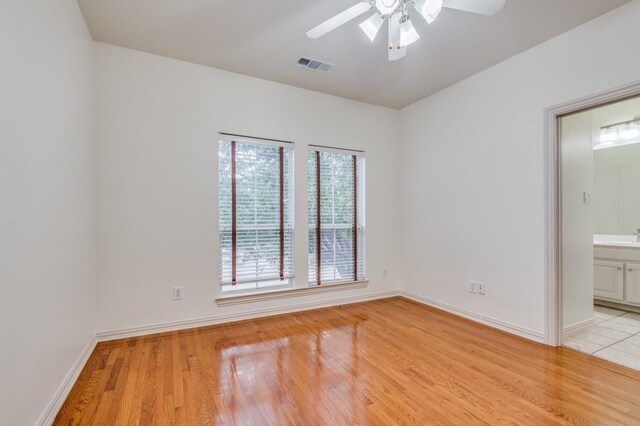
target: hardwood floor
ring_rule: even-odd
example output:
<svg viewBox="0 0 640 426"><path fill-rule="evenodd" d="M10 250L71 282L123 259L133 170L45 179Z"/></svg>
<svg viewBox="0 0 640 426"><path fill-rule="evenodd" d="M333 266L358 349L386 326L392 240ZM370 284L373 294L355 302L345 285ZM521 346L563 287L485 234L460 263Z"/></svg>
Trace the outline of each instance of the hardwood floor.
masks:
<svg viewBox="0 0 640 426"><path fill-rule="evenodd" d="M364 424L469 425L640 424L640 373L567 349L545 347L401 298L396 298L224 325L102 343L98 345L57 417L55 424L94 424L98 425L167 424L195 425L222 424L279 425Z"/></svg>

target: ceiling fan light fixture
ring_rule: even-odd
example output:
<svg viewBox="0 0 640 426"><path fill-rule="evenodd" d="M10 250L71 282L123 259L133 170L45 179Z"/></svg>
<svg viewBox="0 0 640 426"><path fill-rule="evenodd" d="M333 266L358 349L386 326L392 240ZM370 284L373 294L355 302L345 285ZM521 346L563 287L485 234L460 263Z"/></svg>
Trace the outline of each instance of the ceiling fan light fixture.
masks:
<svg viewBox="0 0 640 426"><path fill-rule="evenodd" d="M408 46L416 42L420 37L409 18L409 12L413 15L413 9L418 13L430 24L434 22L444 7L477 14L491 16L496 14L504 7L506 0L360 0L357 4L330 18L307 31L307 36L315 40L370 11L376 12L359 25L362 30L369 39L374 42L382 26L387 22L389 31L388 50L388 61L396 61L406 56ZM629 130L630 135L633 130Z"/></svg>
<svg viewBox="0 0 640 426"><path fill-rule="evenodd" d="M415 0L415 8L424 18L427 22L429 24L433 23L438 16L442 9L443 5L443 0Z"/></svg>
<svg viewBox="0 0 640 426"><path fill-rule="evenodd" d="M363 22L359 25L362 30L373 43L380 29L384 22L384 18L376 11L370 18Z"/></svg>
<svg viewBox="0 0 640 426"><path fill-rule="evenodd" d="M393 14L399 7L403 3L399 0L373 0L373 4L378 11L381 15L386 16Z"/></svg>
<svg viewBox="0 0 640 426"><path fill-rule="evenodd" d="M420 37L420 36L411 22L408 16L403 18L400 24L400 46L406 47L416 42Z"/></svg>

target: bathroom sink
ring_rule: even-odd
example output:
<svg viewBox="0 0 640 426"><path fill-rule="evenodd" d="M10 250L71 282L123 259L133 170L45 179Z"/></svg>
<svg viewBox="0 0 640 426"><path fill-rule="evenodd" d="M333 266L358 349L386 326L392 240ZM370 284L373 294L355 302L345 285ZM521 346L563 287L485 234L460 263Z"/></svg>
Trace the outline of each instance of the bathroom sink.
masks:
<svg viewBox="0 0 640 426"><path fill-rule="evenodd" d="M634 235L594 235L594 245L606 246L621 247L636 247L640 248L640 242L637 241L637 237Z"/></svg>

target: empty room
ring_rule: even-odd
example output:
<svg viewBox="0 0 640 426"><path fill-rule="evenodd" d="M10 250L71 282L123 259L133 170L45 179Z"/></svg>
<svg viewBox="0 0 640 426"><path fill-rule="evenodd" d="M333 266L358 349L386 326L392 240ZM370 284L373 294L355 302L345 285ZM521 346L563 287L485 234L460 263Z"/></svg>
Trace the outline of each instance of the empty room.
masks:
<svg viewBox="0 0 640 426"><path fill-rule="evenodd" d="M640 0L1 0L0 5L0 290L0 425L583 425L640 425L640 280L640 124Z"/></svg>

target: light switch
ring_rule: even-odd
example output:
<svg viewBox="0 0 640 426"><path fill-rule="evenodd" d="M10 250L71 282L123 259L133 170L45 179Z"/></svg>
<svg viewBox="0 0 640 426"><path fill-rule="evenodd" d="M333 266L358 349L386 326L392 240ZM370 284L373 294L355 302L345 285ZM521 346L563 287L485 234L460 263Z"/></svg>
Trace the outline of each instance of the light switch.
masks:
<svg viewBox="0 0 640 426"><path fill-rule="evenodd" d="M590 205L591 203L591 195L590 191L584 191L583 194L583 203L586 205Z"/></svg>

